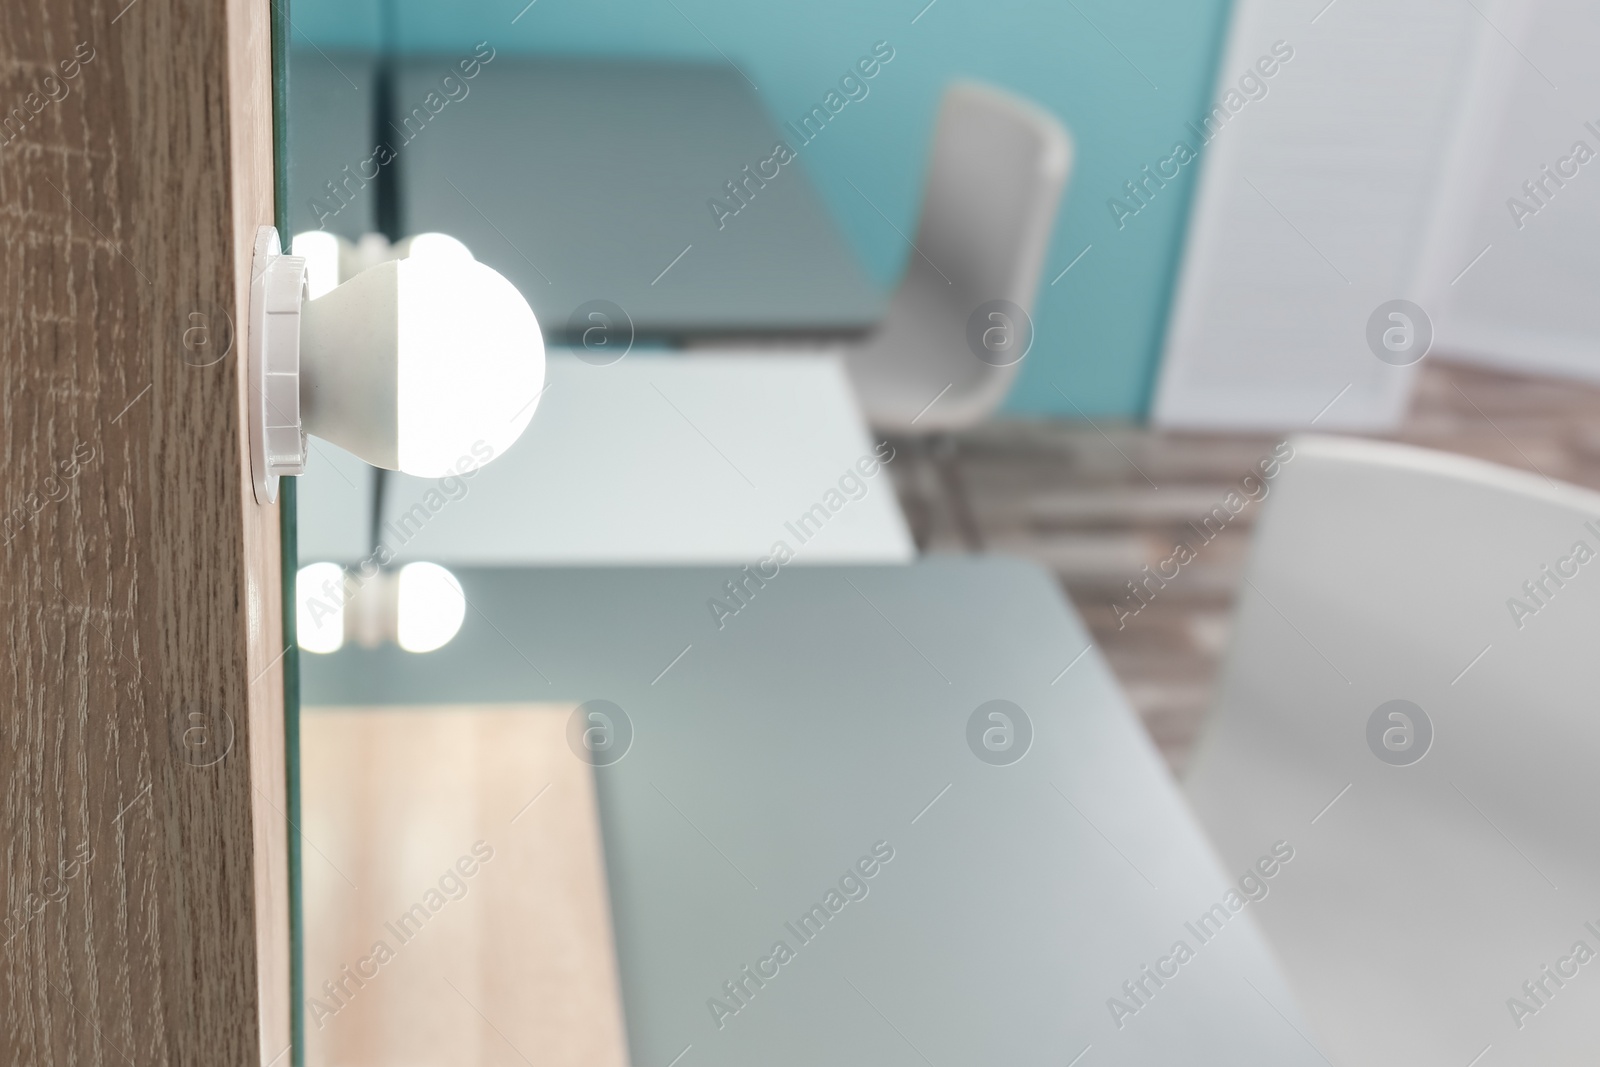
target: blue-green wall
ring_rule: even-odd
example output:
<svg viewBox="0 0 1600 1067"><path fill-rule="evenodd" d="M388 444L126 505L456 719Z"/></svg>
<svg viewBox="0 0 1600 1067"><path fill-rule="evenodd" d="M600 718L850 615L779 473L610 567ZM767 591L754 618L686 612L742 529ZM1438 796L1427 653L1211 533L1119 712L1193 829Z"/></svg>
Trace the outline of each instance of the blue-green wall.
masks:
<svg viewBox="0 0 1600 1067"><path fill-rule="evenodd" d="M874 278L887 287L899 275L909 250L902 239L849 187L848 176L908 234L914 226L926 153L941 87L954 77L978 77L1035 99L1062 118L1076 139L1077 162L1048 256L1035 317L1037 341L1007 406L1014 412L1077 414L1056 385L1088 415L1142 416L1151 390L1196 167L1189 167L1120 231L1106 204L1141 167L1167 156L1187 123L1207 110L1228 0L938 0L911 24L927 0L875 3L841 0L756 4L717 0L538 0L511 24L527 0L392 0L389 32L399 51L463 51L482 39L505 51L718 58L716 47L732 57L758 86L770 114L781 117L808 109L877 39L891 42L897 57L872 84L871 97L849 109L805 155L807 169ZM386 34L378 0L293 0L294 44L376 49ZM1049 282L1090 243L1094 248L1055 286Z"/></svg>

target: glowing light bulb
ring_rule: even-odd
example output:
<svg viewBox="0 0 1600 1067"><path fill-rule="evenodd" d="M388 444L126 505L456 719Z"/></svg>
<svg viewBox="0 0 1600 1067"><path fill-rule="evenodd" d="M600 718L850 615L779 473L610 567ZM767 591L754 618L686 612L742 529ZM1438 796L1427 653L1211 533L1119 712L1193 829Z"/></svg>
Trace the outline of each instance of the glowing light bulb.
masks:
<svg viewBox="0 0 1600 1067"><path fill-rule="evenodd" d="M298 644L306 651L321 654L332 653L342 646L344 639L344 571L337 563L319 562L302 567L296 574L296 611Z"/></svg>
<svg viewBox="0 0 1600 1067"><path fill-rule="evenodd" d="M398 466L403 472L433 479L474 469L513 445L530 421L544 376L543 342L532 311L515 286L493 270L471 260L409 258L398 263Z"/></svg>
<svg viewBox="0 0 1600 1067"><path fill-rule="evenodd" d="M257 232L251 286L248 381L252 486L259 503L275 500L278 478L305 470L307 433L324 438L376 466L429 479L472 472L510 448L531 421L544 385L545 351L538 323L526 300L506 278L476 260L462 243L444 234L420 234L392 246L380 235L368 235L357 245L325 233L309 232L295 238L302 255L280 255L276 229L264 226Z"/></svg>
<svg viewBox="0 0 1600 1067"><path fill-rule="evenodd" d="M436 563L418 562L401 567L397 577L396 614L396 641L402 649L415 653L431 652L448 643L460 629L465 617L466 603L461 584L451 572Z"/></svg>
<svg viewBox="0 0 1600 1067"><path fill-rule="evenodd" d="M315 299L334 289L341 280L340 271L341 239L333 234L323 231L308 231L293 236L291 253L306 259L307 298Z"/></svg>
<svg viewBox="0 0 1600 1067"><path fill-rule="evenodd" d="M526 300L508 280L483 264L450 256L415 256L370 267L302 309L300 387L305 432L327 439L375 465L428 479L470 472L508 450L532 419L544 380L545 354L538 323Z"/></svg>

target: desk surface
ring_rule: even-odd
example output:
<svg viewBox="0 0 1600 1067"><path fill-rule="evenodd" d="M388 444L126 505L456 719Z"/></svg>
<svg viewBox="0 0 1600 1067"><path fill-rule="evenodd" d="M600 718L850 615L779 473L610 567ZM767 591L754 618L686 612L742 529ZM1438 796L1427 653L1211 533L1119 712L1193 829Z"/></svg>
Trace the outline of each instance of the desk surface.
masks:
<svg viewBox="0 0 1600 1067"><path fill-rule="evenodd" d="M727 576L722 569L461 570L471 610L453 643L421 657L390 648L302 657L305 703L336 705L608 701L621 757L594 767L631 1062L666 1065L687 1050L695 1064L1048 1063L1322 1064L1252 921L1249 904L1210 938L1197 938L1188 925L1222 905L1231 887L1105 666L1047 574L1001 559L947 559L896 567L785 569L719 630L705 607ZM1031 724L1032 741L1021 759L1003 766L981 757L970 727L975 710L996 698L1014 702ZM1143 1002L1123 990L1183 941L1193 954ZM768 978L730 1019L709 1009L749 965ZM864 896L841 875L875 848L893 858L875 866ZM821 933L804 939L789 929L816 904L836 910ZM795 958L769 971L776 941L789 943ZM1140 1005L1138 1012L1114 1019L1110 998ZM836 908L825 895L837 885L857 898Z"/></svg>
<svg viewBox="0 0 1600 1067"><path fill-rule="evenodd" d="M591 767L574 760L564 737L570 706L532 705L305 709L302 719L300 777L306 841L301 886L308 1019L306 1061L309 1067L392 1067L397 1064L505 1064L506 1044L535 1053L540 1067L626 1067L627 1061ZM371 980L350 990L346 967ZM347 983L331 995L323 983Z"/></svg>
<svg viewBox="0 0 1600 1067"><path fill-rule="evenodd" d="M451 564L751 563L769 554L777 540L788 543L798 564L908 561L915 552L888 473L847 477L875 447L862 425L848 381L837 361L823 357L653 356L635 353L610 366L592 366L558 350L550 356L546 391L527 432L510 450L464 482L441 483L391 473L381 535L401 562L421 559ZM300 491L301 558L351 562L367 557L371 467L316 439Z"/></svg>
<svg viewBox="0 0 1600 1067"><path fill-rule="evenodd" d="M804 173L806 149L778 129L747 82L728 65L518 57L501 52L467 86L469 91L424 124L394 130L403 228L408 232L443 231L464 240L478 258L510 278L531 303L548 337L562 336L573 313L589 301L608 300L626 310L640 336L675 337L713 333L862 331L880 319L884 304ZM720 228L707 201L728 196L723 186L770 157L781 139L800 154ZM401 61L393 97L397 115L408 115L438 89L453 60L439 57Z"/></svg>

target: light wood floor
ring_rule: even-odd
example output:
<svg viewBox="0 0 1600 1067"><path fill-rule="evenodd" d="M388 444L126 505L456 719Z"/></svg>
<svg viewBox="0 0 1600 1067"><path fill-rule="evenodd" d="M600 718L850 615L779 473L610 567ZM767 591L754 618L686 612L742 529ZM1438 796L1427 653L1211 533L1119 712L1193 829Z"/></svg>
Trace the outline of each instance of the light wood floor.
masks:
<svg viewBox="0 0 1600 1067"><path fill-rule="evenodd" d="M945 464L955 472L956 494L947 493L933 462L895 463L897 489L920 546L931 552L971 551L962 531L962 500L982 549L1035 560L1052 571L1082 614L1144 723L1173 769L1181 773L1197 732L1224 646L1258 507L1252 503L1151 605L1119 629L1113 604L1142 568L1167 556L1182 526L1209 511L1280 440L1275 436L1162 433L1124 423L1018 419L1000 421L958 437ZM1460 453L1600 490L1600 390L1564 381L1523 378L1430 361L1423 369L1412 411L1395 440Z"/></svg>

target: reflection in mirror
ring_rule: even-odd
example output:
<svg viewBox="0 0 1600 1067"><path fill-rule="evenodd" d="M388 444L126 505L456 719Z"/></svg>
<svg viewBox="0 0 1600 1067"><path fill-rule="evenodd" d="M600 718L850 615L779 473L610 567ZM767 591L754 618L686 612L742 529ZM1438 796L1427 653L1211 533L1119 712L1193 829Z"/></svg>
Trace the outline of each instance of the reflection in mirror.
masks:
<svg viewBox="0 0 1600 1067"><path fill-rule="evenodd" d="M1581 177L1600 132L1572 127L1563 99L1600 85L1583 45L1600 44L1600 20L1567 0L1461 10L1420 0L1304 6L1280 0L795 6L756 10L718 0L346 5L300 0L289 66L289 222L321 339L306 348L313 435L299 497L302 809L296 1063L324 1067L400 1064L1223 1063L1583 1063L1600 1037L1600 983L1583 979L1600 941L1600 865L1573 847L1600 800L1591 635L1600 591L1583 577L1600 549L1592 260L1600 197Z"/></svg>
<svg viewBox="0 0 1600 1067"><path fill-rule="evenodd" d="M367 649L389 640L410 653L427 653L442 647L458 633L466 613L466 603L459 580L447 569L434 563L423 561L405 564L396 570L378 570L366 575L327 561L301 567L297 577L297 611L301 647L307 651L324 654L338 651L347 638Z"/></svg>

